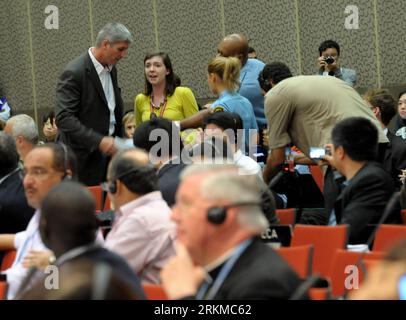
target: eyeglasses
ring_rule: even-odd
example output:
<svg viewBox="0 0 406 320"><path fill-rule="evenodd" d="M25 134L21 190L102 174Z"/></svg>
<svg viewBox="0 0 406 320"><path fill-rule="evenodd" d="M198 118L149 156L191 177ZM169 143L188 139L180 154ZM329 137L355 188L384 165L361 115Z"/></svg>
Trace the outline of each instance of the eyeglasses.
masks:
<svg viewBox="0 0 406 320"><path fill-rule="evenodd" d="M22 172L22 177L24 178L29 175L30 176L36 179L43 179L53 171L56 172L55 170L50 171L44 168L39 167L37 168L33 168L29 170L25 170L25 168Z"/></svg>

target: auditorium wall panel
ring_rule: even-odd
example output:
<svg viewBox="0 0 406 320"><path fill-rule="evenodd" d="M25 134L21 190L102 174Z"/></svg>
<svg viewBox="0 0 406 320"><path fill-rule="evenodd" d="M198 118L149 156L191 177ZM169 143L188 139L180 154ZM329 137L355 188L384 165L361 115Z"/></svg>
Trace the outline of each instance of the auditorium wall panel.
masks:
<svg viewBox="0 0 406 320"><path fill-rule="evenodd" d="M369 0L355 0L350 3L346 0L299 0L301 50L303 66L303 72L306 74L312 74L317 73L316 62L319 44L324 40L333 39L339 43L341 48L341 65L357 70L358 78L358 86L363 87L374 87L378 85L378 81L374 27L374 16L373 1ZM353 29L349 30L345 28L345 18L350 15L345 13L345 9L349 4L358 6L359 12L359 29Z"/></svg>
<svg viewBox="0 0 406 320"><path fill-rule="evenodd" d="M406 84L406 59L404 58L406 50L405 32L406 28L405 9L405 0L379 0L378 3L379 22L378 27L379 40L380 58L382 69L382 86L395 86L401 83ZM402 87L406 90L406 85Z"/></svg>
<svg viewBox="0 0 406 320"><path fill-rule="evenodd" d="M221 20L219 2L211 0L179 0L175 1L167 0L157 0L157 12L159 43L159 50L169 53L176 73L180 76L183 85L191 87L197 97L207 97L211 96L207 83L207 64L210 58L214 57L217 53L217 42L222 39L221 26Z"/></svg>
<svg viewBox="0 0 406 320"><path fill-rule="evenodd" d="M50 4L49 0L31 0L32 5L31 18L32 23L33 55L33 65L35 76L36 98L40 123L42 114L55 106L55 92L57 80L64 65L77 56L81 54L91 45L90 28L89 10L87 1L79 0L56 0L51 3L59 8L59 29L46 29L44 23L45 19L49 14L44 14L44 9Z"/></svg>
<svg viewBox="0 0 406 320"><path fill-rule="evenodd" d="M30 48L30 38L28 30L28 9L26 0L2 0L2 7L0 10L0 37L1 41L0 50L1 63L0 74L0 86L13 108L19 110L34 110L33 88Z"/></svg>
<svg viewBox="0 0 406 320"><path fill-rule="evenodd" d="M298 55L298 41L297 37L295 1L275 0L237 1L224 0L225 34L236 33L244 33L250 40L249 44L256 49L259 58L265 62L278 61L286 63L291 69L294 74L300 73L300 69Z"/></svg>

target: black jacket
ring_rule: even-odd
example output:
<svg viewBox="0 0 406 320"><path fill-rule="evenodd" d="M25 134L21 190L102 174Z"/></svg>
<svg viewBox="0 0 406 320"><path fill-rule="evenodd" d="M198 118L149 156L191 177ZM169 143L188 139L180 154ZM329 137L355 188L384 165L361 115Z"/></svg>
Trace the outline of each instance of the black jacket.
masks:
<svg viewBox="0 0 406 320"><path fill-rule="evenodd" d="M242 254L236 262L215 296L214 299L219 300L274 299L289 299L297 288L302 283L298 276L288 264L270 247L263 243L259 239L255 239ZM210 272L210 276L215 279L223 265Z"/></svg>
<svg viewBox="0 0 406 320"><path fill-rule="evenodd" d="M36 210L28 205L19 171L12 174L0 184L0 234L13 234L25 230L30 220Z"/></svg>
<svg viewBox="0 0 406 320"><path fill-rule="evenodd" d="M349 184L342 191L336 200L334 208L338 224L348 224L350 233L349 238L349 244L355 244L360 243L359 237L365 230L367 224L374 224L378 223L384 211L385 207L395 190L394 184L391 178L378 163L368 162L364 167L359 170L355 176L351 179ZM399 223L401 218L397 215L390 215L384 223Z"/></svg>
<svg viewBox="0 0 406 320"><path fill-rule="evenodd" d="M108 158L99 151L98 147L103 137L109 134L110 113L101 82L88 52L71 61L65 68L59 78L56 93L56 121L59 132L58 140L63 142L71 147L75 153L78 159L79 169L79 180L88 185L97 185L104 180L107 167ZM117 71L114 66L110 72L114 91L116 104L115 111L115 118L116 120L114 136L122 136L123 102L121 96L121 91L118 86L117 77Z"/></svg>

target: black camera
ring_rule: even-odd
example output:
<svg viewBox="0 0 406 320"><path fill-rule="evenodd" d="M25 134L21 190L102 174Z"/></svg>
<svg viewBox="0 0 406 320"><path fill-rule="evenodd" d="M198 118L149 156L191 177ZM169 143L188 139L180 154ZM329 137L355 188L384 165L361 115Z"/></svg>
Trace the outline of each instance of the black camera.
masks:
<svg viewBox="0 0 406 320"><path fill-rule="evenodd" d="M324 58L324 60L328 65L329 63L329 65L334 63L335 59L333 56L328 56Z"/></svg>

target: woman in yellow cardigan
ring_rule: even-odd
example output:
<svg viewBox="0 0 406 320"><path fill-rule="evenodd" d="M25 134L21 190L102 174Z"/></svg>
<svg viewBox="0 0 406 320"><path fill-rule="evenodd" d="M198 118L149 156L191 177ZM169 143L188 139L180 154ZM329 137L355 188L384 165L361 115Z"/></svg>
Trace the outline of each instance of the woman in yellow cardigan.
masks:
<svg viewBox="0 0 406 320"><path fill-rule="evenodd" d="M147 54L144 60L145 88L145 92L137 95L135 99L135 115L136 125L148 120L150 120L152 112L159 117L166 118L173 121L180 121L198 112L198 108L196 100L193 93L188 87L176 86L176 81L171 62L169 57L165 52Z"/></svg>

